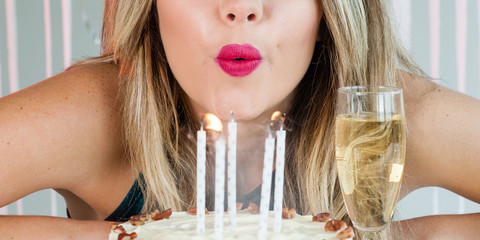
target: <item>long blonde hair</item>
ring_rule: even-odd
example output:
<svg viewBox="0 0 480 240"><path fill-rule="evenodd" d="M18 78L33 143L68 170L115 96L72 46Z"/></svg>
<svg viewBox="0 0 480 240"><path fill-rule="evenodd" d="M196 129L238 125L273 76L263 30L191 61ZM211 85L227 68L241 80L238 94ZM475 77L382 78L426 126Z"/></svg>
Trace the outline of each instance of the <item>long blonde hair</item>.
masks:
<svg viewBox="0 0 480 240"><path fill-rule="evenodd" d="M319 32L319 38L311 65L304 78L296 89L296 96L286 124L291 130L288 135L285 193L285 205L296 208L299 213L308 214L329 211L337 218L348 220L341 196L334 163L334 112L336 89L344 85L397 85L397 70L401 69L417 74L423 74L403 48L396 36L390 17L388 0L320 0L323 11ZM123 99L123 129L128 157L137 173L143 174L144 211L150 211L155 208L183 210L195 205L195 178L196 170L195 141L191 135L199 126L190 109L184 93L171 74L161 41L158 26L158 19L154 0L106 0L102 36L102 56L86 62L113 62L119 65Z"/></svg>

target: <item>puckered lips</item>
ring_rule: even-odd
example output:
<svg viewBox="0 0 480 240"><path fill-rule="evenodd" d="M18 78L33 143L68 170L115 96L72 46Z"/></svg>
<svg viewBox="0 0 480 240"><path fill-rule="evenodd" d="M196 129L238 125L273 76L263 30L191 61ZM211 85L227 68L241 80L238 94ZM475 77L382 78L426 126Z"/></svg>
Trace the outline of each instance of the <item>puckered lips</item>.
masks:
<svg viewBox="0 0 480 240"><path fill-rule="evenodd" d="M215 59L216 61L224 72L232 76L237 77L247 76L257 69L262 62L262 57L258 49L249 44L230 44L224 46L220 51Z"/></svg>

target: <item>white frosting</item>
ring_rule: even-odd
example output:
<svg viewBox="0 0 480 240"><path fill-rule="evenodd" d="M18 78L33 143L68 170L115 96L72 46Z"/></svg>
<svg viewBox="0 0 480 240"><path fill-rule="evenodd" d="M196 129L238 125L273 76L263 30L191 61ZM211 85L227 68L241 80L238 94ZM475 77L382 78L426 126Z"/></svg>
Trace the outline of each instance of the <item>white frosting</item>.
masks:
<svg viewBox="0 0 480 240"><path fill-rule="evenodd" d="M212 212L205 216L206 232L204 236L197 235L196 228L196 216L190 215L185 212L174 212L169 219L165 219L156 221L147 221L146 224L139 226L134 226L127 222L122 224L127 233L136 232L138 237L134 240L149 240L156 239L169 240L192 239L198 240L211 239L215 239L214 226L214 214ZM269 212L269 223L267 239L278 240L287 240L318 239L331 240L336 239L337 233L325 232L324 227L326 223L312 221L312 216L307 216L297 215L292 219L282 219L282 228L280 233L273 233L273 212ZM253 215L245 211L240 211L237 215L237 227L230 226L227 213L224 216L223 240L253 240L257 239L259 215ZM118 240L118 234L111 232L109 236L109 240Z"/></svg>

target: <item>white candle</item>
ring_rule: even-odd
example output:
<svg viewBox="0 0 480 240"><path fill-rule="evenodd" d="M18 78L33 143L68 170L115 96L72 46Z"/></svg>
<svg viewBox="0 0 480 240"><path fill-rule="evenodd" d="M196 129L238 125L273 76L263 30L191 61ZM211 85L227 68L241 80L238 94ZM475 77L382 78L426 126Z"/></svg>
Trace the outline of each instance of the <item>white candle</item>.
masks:
<svg viewBox="0 0 480 240"><path fill-rule="evenodd" d="M285 147L286 131L282 128L276 132L277 137L276 150L276 168L275 181L274 204L274 232L281 232L282 209L283 197L284 173L285 151Z"/></svg>
<svg viewBox="0 0 480 240"><path fill-rule="evenodd" d="M202 235L205 233L205 183L206 145L206 133L203 129L202 120L201 123L201 129L197 133L197 234Z"/></svg>
<svg viewBox="0 0 480 240"><path fill-rule="evenodd" d="M236 152L237 130L237 124L234 120L232 111L232 118L228 125L228 184L228 213L231 226L236 226Z"/></svg>
<svg viewBox="0 0 480 240"><path fill-rule="evenodd" d="M223 220L224 208L225 186L225 142L220 136L216 143L215 166L215 230L215 235L217 239L221 239L223 235Z"/></svg>
<svg viewBox="0 0 480 240"><path fill-rule="evenodd" d="M268 223L268 217L270 201L271 189L272 173L274 154L274 148L275 140L272 136L271 131L265 142L264 165L262 177L261 201L260 204L260 217L259 224L258 239L262 240L266 239Z"/></svg>

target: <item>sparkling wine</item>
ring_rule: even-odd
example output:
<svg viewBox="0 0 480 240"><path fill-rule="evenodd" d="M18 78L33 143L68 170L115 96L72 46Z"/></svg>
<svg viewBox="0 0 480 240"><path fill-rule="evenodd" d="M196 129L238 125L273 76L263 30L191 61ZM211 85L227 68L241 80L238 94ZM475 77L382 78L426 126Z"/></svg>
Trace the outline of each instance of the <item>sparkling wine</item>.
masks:
<svg viewBox="0 0 480 240"><path fill-rule="evenodd" d="M376 114L363 113L359 115L337 115L336 120L336 159L338 173L345 202L350 217L355 226L363 231L379 231L390 221L396 204L401 182L405 157L406 137L404 119L402 115L393 115L380 117Z"/></svg>

